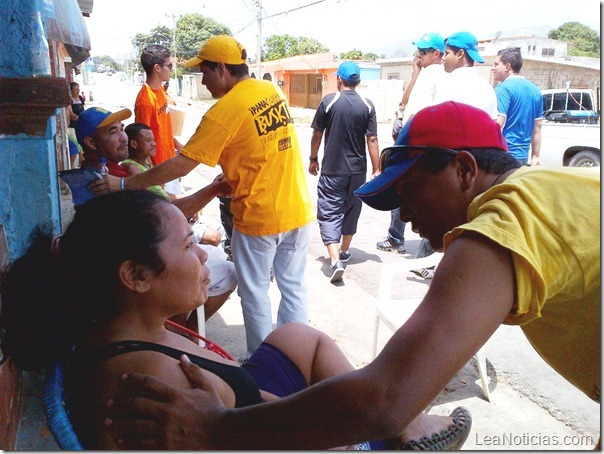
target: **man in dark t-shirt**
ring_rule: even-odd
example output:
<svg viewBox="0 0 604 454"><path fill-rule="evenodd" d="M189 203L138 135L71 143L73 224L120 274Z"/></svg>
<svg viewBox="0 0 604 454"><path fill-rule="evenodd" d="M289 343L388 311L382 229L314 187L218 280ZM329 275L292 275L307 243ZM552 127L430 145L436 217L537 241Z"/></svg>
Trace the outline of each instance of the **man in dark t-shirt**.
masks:
<svg viewBox="0 0 604 454"><path fill-rule="evenodd" d="M367 164L366 143L371 161L373 177L379 173L378 167L379 151L378 146L376 113L373 103L356 92L356 88L360 82L360 68L355 62L344 62L339 67L337 73L337 84L338 92L326 95L322 100L312 121L313 135L311 141L311 149L309 171L313 176L319 173L318 151L325 132L324 153L318 186L317 214L322 241L326 245L330 258L331 282L340 281L344 273L344 265L351 257L349 247L356 230L362 204L353 192L366 182Z"/></svg>

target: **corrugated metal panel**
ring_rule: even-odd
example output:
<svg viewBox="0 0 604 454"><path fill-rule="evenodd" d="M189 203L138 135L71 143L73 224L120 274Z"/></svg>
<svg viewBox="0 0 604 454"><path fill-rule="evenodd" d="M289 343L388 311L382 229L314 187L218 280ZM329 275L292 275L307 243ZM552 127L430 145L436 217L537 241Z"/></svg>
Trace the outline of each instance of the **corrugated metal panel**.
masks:
<svg viewBox="0 0 604 454"><path fill-rule="evenodd" d="M74 65L78 65L89 57L89 52L91 45L89 34L85 23L82 14L78 0L44 0L42 12L41 10L44 28L47 39L63 43L71 58Z"/></svg>

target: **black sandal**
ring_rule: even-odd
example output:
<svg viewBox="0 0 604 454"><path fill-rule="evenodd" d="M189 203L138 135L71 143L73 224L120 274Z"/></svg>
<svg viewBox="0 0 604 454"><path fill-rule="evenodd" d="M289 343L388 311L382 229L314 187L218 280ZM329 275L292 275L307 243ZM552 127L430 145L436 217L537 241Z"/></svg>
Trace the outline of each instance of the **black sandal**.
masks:
<svg viewBox="0 0 604 454"><path fill-rule="evenodd" d="M457 407L449 416L453 418L453 423L445 430L433 434L429 437L422 437L418 440L411 440L405 445L401 446L401 449L412 450L459 450L463 445L469 435L472 424L472 418L470 412L464 407Z"/></svg>

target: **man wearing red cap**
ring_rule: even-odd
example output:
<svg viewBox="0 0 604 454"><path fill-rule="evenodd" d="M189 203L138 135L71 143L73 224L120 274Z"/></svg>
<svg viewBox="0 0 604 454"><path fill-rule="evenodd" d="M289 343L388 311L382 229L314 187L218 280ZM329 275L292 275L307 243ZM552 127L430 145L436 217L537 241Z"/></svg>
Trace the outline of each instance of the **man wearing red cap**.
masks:
<svg viewBox="0 0 604 454"><path fill-rule="evenodd" d="M399 328L375 360L362 369L318 383L288 398L241 409L223 409L212 394L204 391L203 379L197 368L184 361L180 366L201 389L190 391L176 390L152 378L128 375L127 393L146 396L153 389L155 400L140 399L136 411L150 414L145 429L128 426L132 437L148 446L182 449L183 433L198 434L185 436L187 449L321 449L395 434L428 406L502 323L520 325L533 346L547 363L591 398L599 402L601 379L600 249L599 232L600 178L598 169L523 167L508 152L499 125L479 108L448 101L419 111L401 132L401 144L382 151L382 173L355 192L369 206L388 211L399 205L402 217L431 242L434 249L445 251L426 297L408 321Z"/></svg>

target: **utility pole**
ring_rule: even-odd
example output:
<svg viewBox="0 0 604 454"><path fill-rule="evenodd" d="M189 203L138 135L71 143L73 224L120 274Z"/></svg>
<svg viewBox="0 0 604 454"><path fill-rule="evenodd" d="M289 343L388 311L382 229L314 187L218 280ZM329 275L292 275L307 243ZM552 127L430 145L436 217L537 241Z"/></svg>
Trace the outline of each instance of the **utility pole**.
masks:
<svg viewBox="0 0 604 454"><path fill-rule="evenodd" d="M256 79L262 79L262 75L261 72L262 68L261 64L262 48L262 4L261 0L257 0L258 14L258 25L257 48L257 74Z"/></svg>
<svg viewBox="0 0 604 454"><path fill-rule="evenodd" d="M176 59L176 29L175 22L177 17L180 18L180 15L177 15L173 13L171 14L164 13L166 17L172 17L172 26L173 24L172 31L172 57Z"/></svg>

